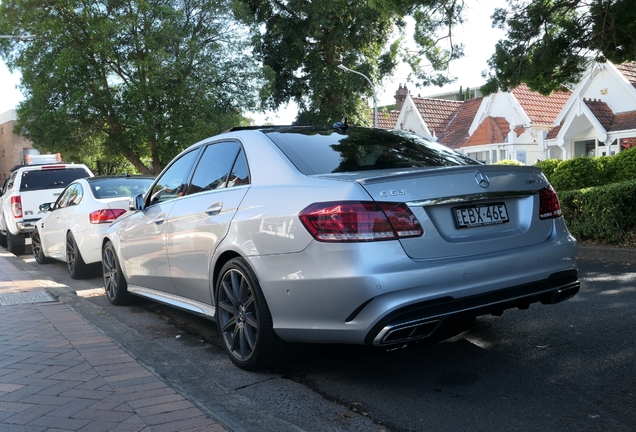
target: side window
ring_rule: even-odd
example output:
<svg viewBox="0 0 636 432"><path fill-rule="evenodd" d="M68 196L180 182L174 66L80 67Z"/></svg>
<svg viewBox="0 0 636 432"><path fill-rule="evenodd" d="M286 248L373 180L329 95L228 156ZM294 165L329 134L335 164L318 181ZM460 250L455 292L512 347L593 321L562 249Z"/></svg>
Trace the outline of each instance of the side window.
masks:
<svg viewBox="0 0 636 432"><path fill-rule="evenodd" d="M6 179L3 185L1 190L0 188L0 195L2 195L6 192L7 188L7 185L9 181L9 179Z"/></svg>
<svg viewBox="0 0 636 432"><path fill-rule="evenodd" d="M81 185L77 184L76 184L69 188L71 192L67 206L78 205L81 201L83 197L83 189Z"/></svg>
<svg viewBox="0 0 636 432"><path fill-rule="evenodd" d="M70 200L73 196L75 185L71 185L64 190L55 202L54 209L64 208L68 206Z"/></svg>
<svg viewBox="0 0 636 432"><path fill-rule="evenodd" d="M222 142L207 146L198 164L194 174L189 194L218 189L228 187L228 180L237 155L241 150L241 146L236 142Z"/></svg>
<svg viewBox="0 0 636 432"><path fill-rule="evenodd" d="M246 185L250 183L249 172L246 159L242 148L232 168L228 182L228 187Z"/></svg>
<svg viewBox="0 0 636 432"><path fill-rule="evenodd" d="M198 153L198 150L193 150L178 159L162 174L154 185L152 191L149 205L153 205L159 203L182 196L185 192L187 185L187 177Z"/></svg>
<svg viewBox="0 0 636 432"><path fill-rule="evenodd" d="M13 186L15 179L17 175L17 171L10 176L6 189L11 189Z"/></svg>

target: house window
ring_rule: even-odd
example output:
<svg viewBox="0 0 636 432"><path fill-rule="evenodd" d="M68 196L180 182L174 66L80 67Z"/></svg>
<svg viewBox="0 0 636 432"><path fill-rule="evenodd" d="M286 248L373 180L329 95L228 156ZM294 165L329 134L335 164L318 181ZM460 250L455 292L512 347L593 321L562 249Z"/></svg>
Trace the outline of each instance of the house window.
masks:
<svg viewBox="0 0 636 432"><path fill-rule="evenodd" d="M482 151L484 152L480 152L468 153L468 156L483 163L487 163L488 161L488 152L486 151Z"/></svg>
<svg viewBox="0 0 636 432"><path fill-rule="evenodd" d="M585 156L589 157L596 156L596 151L595 140L588 140L584 141L579 141L574 143L574 157L578 157Z"/></svg>

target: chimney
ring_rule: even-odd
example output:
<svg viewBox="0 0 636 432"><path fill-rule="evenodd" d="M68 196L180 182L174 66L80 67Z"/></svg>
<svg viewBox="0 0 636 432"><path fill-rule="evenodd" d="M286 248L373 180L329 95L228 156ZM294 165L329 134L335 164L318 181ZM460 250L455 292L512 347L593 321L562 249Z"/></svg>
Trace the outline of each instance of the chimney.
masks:
<svg viewBox="0 0 636 432"><path fill-rule="evenodd" d="M404 104L406 97L409 93L406 84L403 87L401 83L400 83L397 91L395 95L396 103L396 110L400 112Z"/></svg>

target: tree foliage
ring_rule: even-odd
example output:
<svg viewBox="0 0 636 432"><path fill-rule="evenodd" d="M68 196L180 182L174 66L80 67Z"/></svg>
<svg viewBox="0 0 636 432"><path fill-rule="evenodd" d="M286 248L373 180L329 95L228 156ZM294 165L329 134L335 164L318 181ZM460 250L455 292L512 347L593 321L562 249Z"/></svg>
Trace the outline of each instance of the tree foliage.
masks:
<svg viewBox="0 0 636 432"><path fill-rule="evenodd" d="M338 122L343 116L349 116L350 123L369 124L371 117L362 97L372 95L372 89L363 77L337 69L338 64L342 64L367 76L377 85L396 66L397 48L395 44L385 49L397 18L395 14L382 12L369 6L367 2L360 2L348 0L243 0L243 16L246 22L252 22L261 32L260 37L254 40L255 52L263 64L268 84L262 96L266 106L274 109L291 101L297 102L299 109L298 124Z"/></svg>
<svg viewBox="0 0 636 432"><path fill-rule="evenodd" d="M441 86L456 81L448 72L449 63L461 57L465 54L463 45L455 42L454 37L454 29L465 22L466 2L462 0L428 0L426 1L411 1L409 7L409 13L415 20L414 42L418 48L406 55L405 59L413 70L416 78L421 86Z"/></svg>
<svg viewBox="0 0 636 432"><path fill-rule="evenodd" d="M255 52L263 63L268 84L262 96L266 106L275 109L291 101L296 102L300 109L296 124L330 123L348 115L350 123L369 125L372 118L368 105L362 98L372 96L372 89L363 77L336 69L339 64L366 75L378 88L384 78L391 74L401 59L408 61L416 73L416 78L422 85L442 85L453 80L446 72L449 62L463 54L461 45L452 43L452 28L463 21L464 2L455 0L376 0L367 2L350 0L237 0L246 22L252 23L262 32L255 42ZM405 51L403 35L406 15L415 18L415 41L419 48L415 53Z"/></svg>
<svg viewBox="0 0 636 432"><path fill-rule="evenodd" d="M620 63L636 60L636 8L633 0L541 0L521 1L509 0L509 7L496 10L493 16L493 24L507 31L507 37L496 45L495 52L489 61L491 71L482 92L486 94L515 87L523 82L531 89L547 95L567 84L577 82L591 61Z"/></svg>
<svg viewBox="0 0 636 432"><path fill-rule="evenodd" d="M245 121L241 110L254 107L259 81L258 69L249 55L249 34L233 20L231 0L3 0L0 6L0 34L32 34L37 37L28 42L3 40L0 51L10 68L20 70L22 77L21 89L26 99L18 106L19 124L37 149L58 151L78 157L87 152L113 157L122 155L141 173L158 173L177 152L198 140Z"/></svg>

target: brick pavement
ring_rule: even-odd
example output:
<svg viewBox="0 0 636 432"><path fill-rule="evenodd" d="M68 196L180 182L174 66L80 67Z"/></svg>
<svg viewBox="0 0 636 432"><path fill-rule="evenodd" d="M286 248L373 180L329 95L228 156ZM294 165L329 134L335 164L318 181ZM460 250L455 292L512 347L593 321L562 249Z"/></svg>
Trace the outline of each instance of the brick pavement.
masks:
<svg viewBox="0 0 636 432"><path fill-rule="evenodd" d="M224 427L211 419L202 411L133 358L66 305L53 297L35 280L15 267L0 255L0 432L121 431L166 432L187 431L208 432L226 431Z"/></svg>

